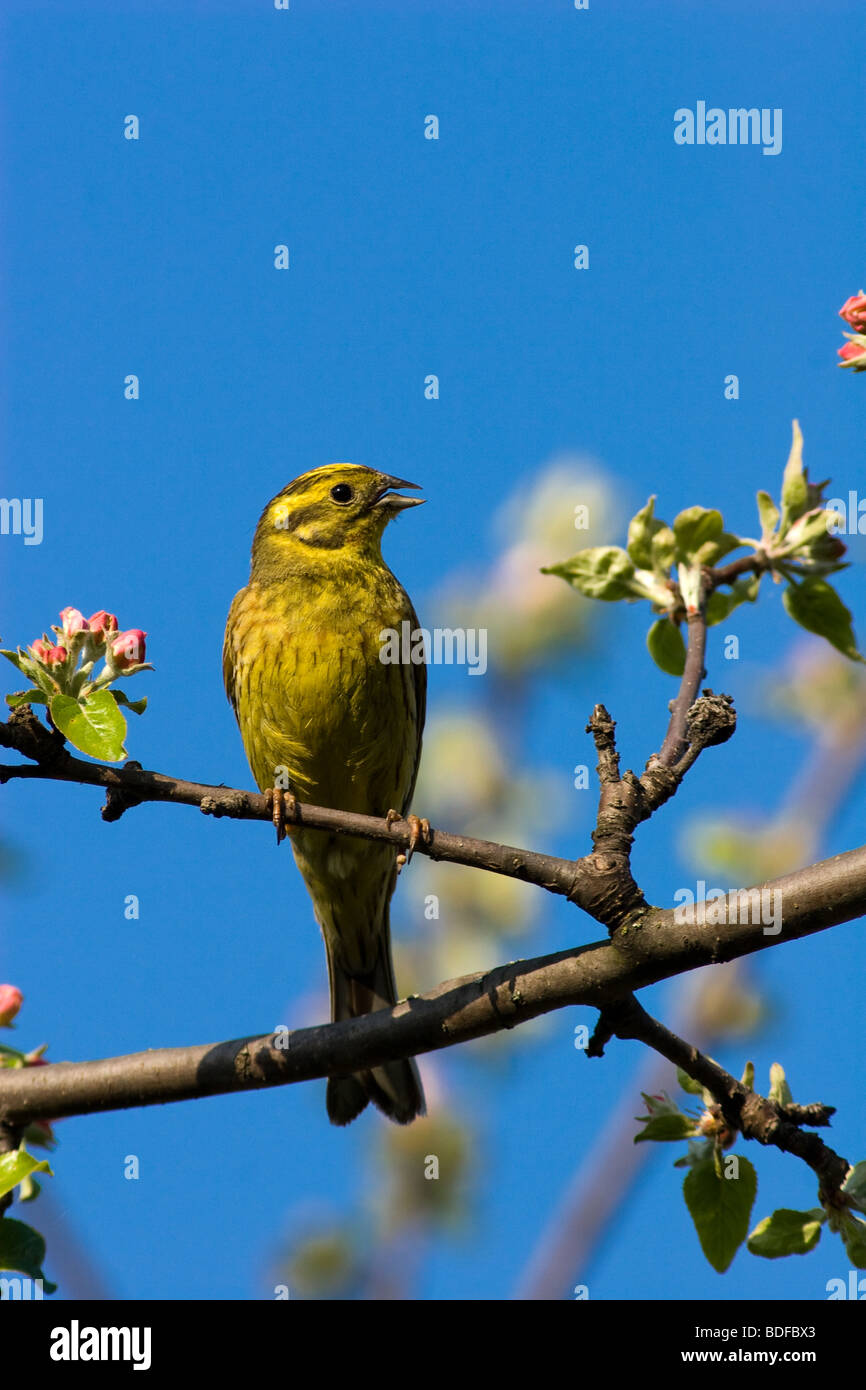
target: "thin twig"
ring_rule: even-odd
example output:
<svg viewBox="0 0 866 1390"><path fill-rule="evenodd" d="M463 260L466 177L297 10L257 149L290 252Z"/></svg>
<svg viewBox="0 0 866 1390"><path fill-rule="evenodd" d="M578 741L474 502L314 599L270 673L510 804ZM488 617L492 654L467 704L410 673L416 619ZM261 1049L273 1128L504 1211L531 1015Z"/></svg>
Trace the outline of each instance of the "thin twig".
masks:
<svg viewBox="0 0 866 1390"><path fill-rule="evenodd" d="M764 551L758 551L731 562L725 566L705 570L707 596L723 584L733 584L736 579L750 573L762 575L773 567L770 558Z"/></svg>
<svg viewBox="0 0 866 1390"><path fill-rule="evenodd" d="M685 666L679 691L673 705L669 727L657 759L664 767L672 767L676 765L689 745L686 735L688 712L697 697L698 691L705 674L706 619L702 608L688 615L688 639Z"/></svg>
<svg viewBox="0 0 866 1390"><path fill-rule="evenodd" d="M643 1042L699 1082L714 1096L727 1123L746 1137L796 1155L818 1175L822 1190L829 1194L837 1193L848 1173L850 1163L827 1146L817 1135L804 1133L800 1126L806 1122L802 1117L795 1119L785 1113L785 1108L750 1090L711 1059L649 1015L632 996L604 1011L616 1036ZM817 1123L827 1123L823 1117Z"/></svg>
<svg viewBox="0 0 866 1390"><path fill-rule="evenodd" d="M272 821L272 811L265 794L218 785L202 784L147 771L132 763L120 768L85 762L70 755L61 761L44 764L0 765L0 784L15 780L59 781L103 788L108 796L106 819L115 820L127 807L147 802L162 802L199 807L205 814L239 820ZM444 860L517 878L579 901L575 862L515 847L432 829L429 835L418 839L414 850L435 860ZM394 844L396 850L407 850L413 833L405 820L392 820L298 802L289 830L295 825Z"/></svg>

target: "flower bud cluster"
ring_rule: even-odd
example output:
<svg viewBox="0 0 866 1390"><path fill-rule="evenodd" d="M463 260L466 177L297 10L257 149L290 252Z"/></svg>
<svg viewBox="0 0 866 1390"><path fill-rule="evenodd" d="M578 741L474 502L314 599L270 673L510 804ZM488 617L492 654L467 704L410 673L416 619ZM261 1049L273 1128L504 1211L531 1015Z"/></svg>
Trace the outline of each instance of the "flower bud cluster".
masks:
<svg viewBox="0 0 866 1390"><path fill-rule="evenodd" d="M26 657L22 652L20 669L43 685L31 668L35 666L50 678L51 688L80 697L92 690L105 688L118 675L132 675L142 670L152 669L146 662L146 633L140 629L119 630L117 616L104 610L99 610L87 618L77 608L67 607L60 612L60 625L53 625L54 641L46 634L29 645ZM101 659L106 663L98 676L92 677L93 668Z"/></svg>
<svg viewBox="0 0 866 1390"><path fill-rule="evenodd" d="M866 371L866 294L861 290L858 295L851 295L839 311L839 315L855 330L853 334L846 334L848 341L838 351L841 367L850 367L855 371Z"/></svg>

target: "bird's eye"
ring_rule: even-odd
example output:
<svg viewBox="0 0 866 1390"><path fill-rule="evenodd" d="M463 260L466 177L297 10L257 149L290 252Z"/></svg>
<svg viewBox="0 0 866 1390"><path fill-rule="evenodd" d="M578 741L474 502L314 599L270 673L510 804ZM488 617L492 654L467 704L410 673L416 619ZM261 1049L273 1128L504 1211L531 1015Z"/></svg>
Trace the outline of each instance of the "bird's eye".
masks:
<svg viewBox="0 0 866 1390"><path fill-rule="evenodd" d="M337 484L331 490L330 495L333 500L338 503L345 504L351 501L353 496L353 490L348 484Z"/></svg>

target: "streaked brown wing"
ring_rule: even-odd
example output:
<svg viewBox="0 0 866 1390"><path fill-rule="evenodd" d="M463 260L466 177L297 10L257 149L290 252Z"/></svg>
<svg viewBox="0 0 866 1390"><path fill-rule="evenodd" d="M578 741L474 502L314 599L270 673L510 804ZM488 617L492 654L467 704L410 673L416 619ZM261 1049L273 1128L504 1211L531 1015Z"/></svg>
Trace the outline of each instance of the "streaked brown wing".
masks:
<svg viewBox="0 0 866 1390"><path fill-rule="evenodd" d="M426 711L427 670L426 663L412 664L416 705L416 746L413 777L400 812L405 816L410 807L419 771ZM417 615L407 595L407 602L413 631L420 627Z"/></svg>

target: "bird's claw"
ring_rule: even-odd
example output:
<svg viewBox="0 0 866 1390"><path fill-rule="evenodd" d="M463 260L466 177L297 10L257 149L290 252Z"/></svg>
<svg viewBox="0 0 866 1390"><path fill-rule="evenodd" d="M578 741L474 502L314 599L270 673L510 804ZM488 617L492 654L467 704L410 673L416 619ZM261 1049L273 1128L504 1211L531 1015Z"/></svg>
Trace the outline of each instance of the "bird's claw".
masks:
<svg viewBox="0 0 866 1390"><path fill-rule="evenodd" d="M296 818L297 810L297 800L294 794L279 787L275 787L270 789L265 793L271 813L271 819L276 831L278 846L286 836L288 824Z"/></svg>
<svg viewBox="0 0 866 1390"><path fill-rule="evenodd" d="M429 822L426 818L420 818L414 814L409 814L404 818L410 829L410 836L406 854L400 852L397 857L398 871L411 860L419 842L430 843L431 829ZM404 819L396 810L390 809L386 815L386 822L389 827L395 823Z"/></svg>
<svg viewBox="0 0 866 1390"><path fill-rule="evenodd" d="M411 860L419 841L425 844L430 843L431 833L430 821L425 818L420 818L416 815L410 814L405 818L410 827L410 840L408 848L407 863Z"/></svg>

